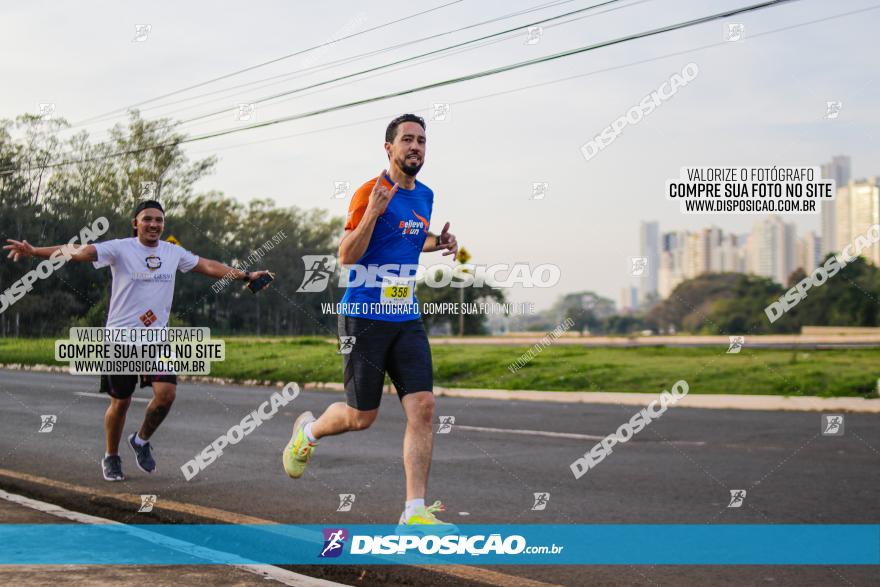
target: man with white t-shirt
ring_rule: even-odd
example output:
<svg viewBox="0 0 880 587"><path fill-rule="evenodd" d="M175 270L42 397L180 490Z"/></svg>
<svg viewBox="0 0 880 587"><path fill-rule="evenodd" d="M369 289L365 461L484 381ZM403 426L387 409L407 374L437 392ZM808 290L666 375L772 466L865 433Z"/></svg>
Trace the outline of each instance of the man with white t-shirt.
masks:
<svg viewBox="0 0 880 587"><path fill-rule="evenodd" d="M249 282L263 276L267 271L248 272L233 268L217 261L201 258L179 246L160 239L164 226L164 211L159 201L143 201L136 207L132 221L134 237L101 242L72 249L69 245L34 247L27 242L8 239L9 245L4 247L14 261L29 256L47 258L63 247L65 256L74 261L91 262L97 268L110 266L112 274L111 297L106 328L123 328L166 327L171 313L176 271L201 273L216 278L227 276ZM135 454L138 467L149 474L156 469L149 440L167 415L175 398L177 378L175 374L141 375L105 375L101 375L101 391L108 394L111 400L104 419L106 451L102 464L104 478L109 481L124 480L118 449L132 396L140 376L140 387L152 386L153 398L148 406L139 433L128 436L128 443Z"/></svg>

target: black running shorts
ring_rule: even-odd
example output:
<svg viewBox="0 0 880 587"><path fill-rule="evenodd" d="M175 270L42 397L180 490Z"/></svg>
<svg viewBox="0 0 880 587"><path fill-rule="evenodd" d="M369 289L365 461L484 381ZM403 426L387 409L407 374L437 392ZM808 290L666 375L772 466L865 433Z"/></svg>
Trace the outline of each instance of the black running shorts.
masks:
<svg viewBox="0 0 880 587"><path fill-rule="evenodd" d="M157 375L101 375L100 393L105 393L117 399L125 399L131 397L135 390L138 380L140 380L140 387L152 386L152 382L167 382L177 385L177 376L172 374L159 374Z"/></svg>
<svg viewBox="0 0 880 587"><path fill-rule="evenodd" d="M394 385L401 400L409 392L433 391L432 357L426 331L421 319L398 322L377 320L339 315L338 328L340 339L340 352L343 356L344 382L348 405L359 410L371 410L379 408L386 372Z"/></svg>

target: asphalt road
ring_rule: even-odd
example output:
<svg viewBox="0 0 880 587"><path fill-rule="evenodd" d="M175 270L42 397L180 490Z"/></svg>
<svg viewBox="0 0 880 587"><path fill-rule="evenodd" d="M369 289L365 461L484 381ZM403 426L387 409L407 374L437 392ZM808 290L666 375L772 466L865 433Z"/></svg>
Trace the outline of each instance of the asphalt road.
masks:
<svg viewBox="0 0 880 587"><path fill-rule="evenodd" d="M843 437L821 436L819 413L678 409L671 409L579 480L573 477L568 465L624 422L638 409L631 406L480 400L439 397L437 415L456 417L451 432L436 435L429 498L445 502L447 520L460 523L690 523L880 523L880 415L847 414ZM381 415L370 430L323 439L303 479L288 479L280 466L280 451L288 440L293 419L305 408L317 413L343 396L330 392L305 392L188 483L179 467L268 398L276 388L181 384L173 411L153 440L159 471L149 476L136 469L130 451L122 452L127 480L113 485L101 479L103 397L97 396L97 378L48 373L0 370L0 468L121 494L157 494L159 503L168 499L289 524L397 523L404 499L401 450L404 421L396 396L385 395ZM863 585L876 584L877 567L612 567L493 567L494 571L560 585ZM428 576L391 571L386 575L370 570L375 585L381 576L388 584L439 584ZM129 414L126 434L138 428L146 402L135 401ZM74 505L101 511L88 512L112 517L113 505L94 500ZM748 490L743 507L728 508L731 489ZM357 495L351 512L336 512L342 492ZM0 476L1 488L48 494ZM52 432L40 434L41 414L58 416ZM533 511L534 492L550 492L545 510ZM133 522L130 508L114 513ZM54 491L53 500L70 502L62 492ZM148 399L150 390L139 390L134 397Z"/></svg>

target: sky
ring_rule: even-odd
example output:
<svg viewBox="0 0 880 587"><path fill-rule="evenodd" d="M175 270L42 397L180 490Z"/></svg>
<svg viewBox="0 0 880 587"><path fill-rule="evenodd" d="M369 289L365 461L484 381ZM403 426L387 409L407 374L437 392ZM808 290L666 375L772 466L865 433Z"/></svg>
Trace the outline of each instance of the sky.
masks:
<svg viewBox="0 0 880 587"><path fill-rule="evenodd" d="M801 0L479 79L186 145L190 158L219 157L215 172L197 184L198 191L218 190L241 201L269 197L279 205L322 209L344 217L349 200L333 198L335 182L349 182L354 190L388 165L383 148L385 125L396 115L412 111L428 118L426 163L417 178L435 191L432 229L447 222L476 263L553 263L560 268L560 282L551 288L511 288L507 298L546 309L562 294L590 289L617 302L621 288L636 283L629 258L639 255L639 222L658 221L662 231L716 227L743 234L761 217L752 215L686 215L664 197L664 185L685 166L817 166L839 153L851 156L854 178L879 174L876 33L880 20L880 2ZM186 87L446 4L453 0L413 4L378 2L252 2L150 2L5 3L0 9L0 51L5 81L0 97L0 119L35 111L40 102L54 102L57 114L76 124ZM437 10L181 94L141 105L144 117L172 116L176 121L219 110L220 116L183 124L178 130L191 134L245 126L234 118L238 105L597 4L599 0L558 2L536 11L287 79L259 81L552 3L520 0L501 4L462 0ZM748 5L753 1L625 0L542 26L539 41L530 44L525 30L412 64L404 64L256 105L256 121L298 114L502 66ZM588 162L579 147L689 63L698 64L698 76ZM88 131L97 142L123 114L74 128ZM820 216L787 215L801 233L820 228ZM744 24L743 40L726 43L724 33L728 23ZM450 104L447 120L431 120L433 104ZM826 101L842 101L840 116L826 120ZM548 183L545 197L532 199L533 184ZM247 83L247 87L201 97L197 95ZM149 32L136 41L136 25L149 25ZM422 263L442 262L439 254Z"/></svg>

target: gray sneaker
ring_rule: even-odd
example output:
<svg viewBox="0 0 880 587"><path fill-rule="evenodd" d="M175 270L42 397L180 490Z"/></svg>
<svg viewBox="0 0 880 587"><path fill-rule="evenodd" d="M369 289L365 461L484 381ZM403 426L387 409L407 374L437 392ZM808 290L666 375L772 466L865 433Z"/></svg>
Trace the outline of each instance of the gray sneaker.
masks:
<svg viewBox="0 0 880 587"><path fill-rule="evenodd" d="M155 471L156 465L151 453L151 446L149 442L145 443L143 446L139 446L135 441L135 433L132 433L128 438L128 443L134 452L136 457L136 461L138 468L147 473L151 473Z"/></svg>
<svg viewBox="0 0 880 587"><path fill-rule="evenodd" d="M103 476L105 480L113 482L116 481L123 481L125 478L122 469L122 459L117 455L111 455L103 458L102 463Z"/></svg>

